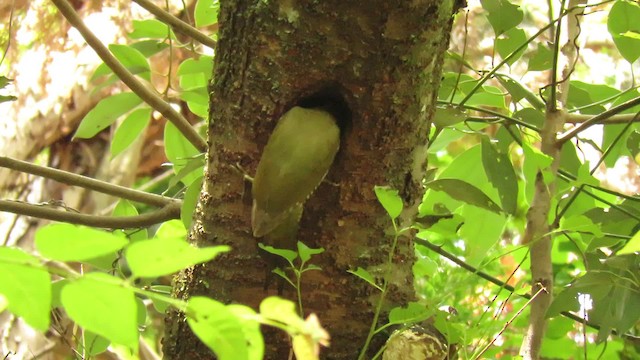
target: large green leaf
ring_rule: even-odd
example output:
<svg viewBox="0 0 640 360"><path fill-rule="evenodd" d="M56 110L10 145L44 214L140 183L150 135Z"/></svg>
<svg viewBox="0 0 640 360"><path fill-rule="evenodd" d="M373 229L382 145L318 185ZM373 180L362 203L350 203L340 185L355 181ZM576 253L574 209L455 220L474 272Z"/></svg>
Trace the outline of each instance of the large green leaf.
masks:
<svg viewBox="0 0 640 360"><path fill-rule="evenodd" d="M540 111L544 111L545 107L544 102L540 99L538 95L533 93L528 87L519 81L505 74L497 74L496 78L504 88L508 91L512 98L511 101L516 103L525 98L535 109Z"/></svg>
<svg viewBox="0 0 640 360"><path fill-rule="evenodd" d="M242 326L248 352L248 358L252 360L262 360L264 355L264 340L260 328L260 324L252 319L257 315L254 310L247 306L236 304L231 304L226 306L230 312L236 315Z"/></svg>
<svg viewBox="0 0 640 360"><path fill-rule="evenodd" d="M547 46L541 43L537 43L537 49L529 60L528 65L528 71L543 71L551 69L553 62L553 53L551 49Z"/></svg>
<svg viewBox="0 0 640 360"><path fill-rule="evenodd" d="M134 45L110 44L109 49L120 63L129 71L134 75L138 75L150 82L150 67L148 61L143 53L140 52ZM92 76L91 80L94 80L99 77L104 75L111 74L112 70L104 63L97 67L96 70Z"/></svg>
<svg viewBox="0 0 640 360"><path fill-rule="evenodd" d="M122 122L117 128L110 145L111 156L114 157L118 155L132 144L145 130L151 118L151 109L146 107L132 111Z"/></svg>
<svg viewBox="0 0 640 360"><path fill-rule="evenodd" d="M188 90L207 86L213 72L213 58L210 56L202 56L197 59L187 59L180 64L178 68L177 74L180 78L180 85L183 90Z"/></svg>
<svg viewBox="0 0 640 360"><path fill-rule="evenodd" d="M498 36L520 24L524 17L523 12L518 5L515 5L506 0L481 0L482 6L487 12L487 17L489 22L493 28L496 36Z"/></svg>
<svg viewBox="0 0 640 360"><path fill-rule="evenodd" d="M398 307L391 309L388 316L389 318L389 324L408 324L417 323L426 319L433 315L434 310L427 307L425 305L414 302L409 302L406 307Z"/></svg>
<svg viewBox="0 0 640 360"><path fill-rule="evenodd" d="M472 185L460 179L438 179L424 184L428 188L437 191L441 191L446 193L454 199L497 213L503 212L502 210L495 202L479 189Z"/></svg>
<svg viewBox="0 0 640 360"><path fill-rule="evenodd" d="M221 253L229 250L229 246L215 246L211 247L197 248L191 245L183 238L156 238L154 239L138 241L127 247L125 254L128 264L134 276L139 277L154 277L171 274L187 267L211 260Z"/></svg>
<svg viewBox="0 0 640 360"><path fill-rule="evenodd" d="M196 336L215 353L218 359L223 360L242 360L249 359L249 353L243 324L236 316L234 312L221 303L208 298L195 296L189 300L187 311L187 322Z"/></svg>
<svg viewBox="0 0 640 360"><path fill-rule="evenodd" d="M137 307L133 291L126 286L122 280L103 273L89 273L71 282L62 288L61 295L61 301L69 317L81 326L115 343L123 345L135 350L138 348L137 311Z"/></svg>
<svg viewBox="0 0 640 360"><path fill-rule="evenodd" d="M183 201L181 209L181 219L185 227L190 229L193 218L202 187L203 177L199 177L190 184L185 192Z"/></svg>
<svg viewBox="0 0 640 360"><path fill-rule="evenodd" d="M621 250L616 253L620 255L625 254L632 254L637 252L640 253L640 231L633 236Z"/></svg>
<svg viewBox="0 0 640 360"><path fill-rule="evenodd" d="M150 38L151 39L164 39L170 36L175 40L175 36L167 24L155 19L148 19L144 20L133 20L133 30L128 35L129 38L134 39Z"/></svg>
<svg viewBox="0 0 640 360"><path fill-rule="evenodd" d="M466 261L471 265L478 266L487 256L488 252L500 239L506 223L506 217L479 207L471 206L462 206L461 216L465 219L459 230L459 236L464 240L465 244Z"/></svg>
<svg viewBox="0 0 640 360"><path fill-rule="evenodd" d="M617 48L622 56L630 63L635 62L640 56L640 20L640 6L637 2L631 1L619 0L615 2L610 11L607 23L609 31Z"/></svg>
<svg viewBox="0 0 640 360"><path fill-rule="evenodd" d="M482 161L486 174L493 186L498 192L501 201L502 207L506 212L512 215L516 213L518 201L518 187L517 178L509 157L507 154L500 153L487 137L482 137Z"/></svg>
<svg viewBox="0 0 640 360"><path fill-rule="evenodd" d="M131 92L124 92L109 97L102 100L84 117L74 135L74 137L81 138L91 138L114 123L120 117L143 102L138 96Z"/></svg>
<svg viewBox="0 0 640 360"><path fill-rule="evenodd" d="M165 153L170 162L172 162L174 167L174 172L177 174L189 164L190 160L197 160L197 156L199 152L175 126L168 121L165 126L164 136L165 148ZM183 175L181 181L186 184L190 184L199 177L202 176L203 171L202 166L189 172L189 174Z"/></svg>
<svg viewBox="0 0 640 360"><path fill-rule="evenodd" d="M527 36L524 30L517 28L512 28L500 35L496 40L496 49L502 58L504 59L512 53L517 50L517 48L527 41ZM523 54L525 49L522 49L508 60L507 64L511 65L515 63Z"/></svg>
<svg viewBox="0 0 640 360"><path fill-rule="evenodd" d="M395 219L401 214L403 207L403 202L399 195L397 190L390 188L386 186L375 186L374 191L377 198L380 203L384 208L391 219Z"/></svg>
<svg viewBox="0 0 640 360"><path fill-rule="evenodd" d="M8 303L7 307L9 311L22 318L34 328L43 332L48 329L50 322L50 310L52 298L51 281L49 274L36 258L20 249L7 247L0 247L0 294Z"/></svg>
<svg viewBox="0 0 640 360"><path fill-rule="evenodd" d="M51 259L62 261L83 261L112 253L121 249L128 243L127 239L108 232L82 226L62 223L48 225L39 229L35 236L35 246L42 255Z"/></svg>
<svg viewBox="0 0 640 360"><path fill-rule="evenodd" d="M218 14L220 6L218 0L198 0L195 7L194 14L196 26L201 27L210 25L215 24L218 20Z"/></svg>
<svg viewBox="0 0 640 360"><path fill-rule="evenodd" d="M138 209L129 201L125 199L120 199L116 204L111 214L113 216L135 216L139 215ZM130 240L134 241L143 240L148 238L148 231L145 227L141 229L133 229L121 230Z"/></svg>

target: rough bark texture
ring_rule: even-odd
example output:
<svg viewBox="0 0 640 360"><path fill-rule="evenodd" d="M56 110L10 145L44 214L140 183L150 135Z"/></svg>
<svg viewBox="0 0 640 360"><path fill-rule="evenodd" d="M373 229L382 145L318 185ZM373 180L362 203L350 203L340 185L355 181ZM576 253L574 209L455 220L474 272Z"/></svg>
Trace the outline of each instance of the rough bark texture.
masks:
<svg viewBox="0 0 640 360"><path fill-rule="evenodd" d="M340 151L325 183L321 184L305 207L298 239L313 247L323 247L327 251L311 260L323 270L304 273L302 289L306 315L315 311L332 336L331 347L322 351L323 359L355 359L367 334L378 291L346 271L361 266L380 278L385 272L384 264L391 242L390 221L374 196L373 185L389 185L399 190L407 208L400 219L401 224L408 225L421 199L426 139L440 77L440 66L447 47L454 1L423 0L405 1L282 0L278 1L226 1L221 3L219 40L211 89L211 121L209 129L209 163L192 236L198 245L229 244L234 248L232 253L205 266L197 267L181 274L174 289L179 296L207 295L226 302L237 302L256 307L263 298L276 292L263 292L265 264L258 256L255 239L251 237L250 208L242 202L243 180L232 165L238 163L251 174L255 171L261 152L278 118L291 107L320 91L341 97L351 109L351 120L343 127ZM168 318L165 356L170 359L207 359L213 356L191 333L181 314L171 313ZM412 243L401 238L390 276L391 289L385 309L414 300L412 268L414 260ZM285 359L290 345L283 334L267 331L267 359ZM372 347L374 352L385 339L381 335ZM284 296L294 300L294 292L285 290Z"/></svg>

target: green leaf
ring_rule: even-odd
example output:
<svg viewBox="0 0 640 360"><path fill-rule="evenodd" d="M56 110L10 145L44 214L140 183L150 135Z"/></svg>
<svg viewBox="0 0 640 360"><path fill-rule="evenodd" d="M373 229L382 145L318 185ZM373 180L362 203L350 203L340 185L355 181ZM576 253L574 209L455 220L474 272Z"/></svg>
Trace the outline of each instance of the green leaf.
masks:
<svg viewBox="0 0 640 360"><path fill-rule="evenodd" d="M433 317L434 321L434 325L437 330L446 337L446 339L449 344L453 344L460 343L463 339L468 333L466 328L460 323L456 323L451 320L451 315L448 311L439 310L435 312Z"/></svg>
<svg viewBox="0 0 640 360"><path fill-rule="evenodd" d="M548 172L548 169L551 164L553 159L536 148L523 141L522 146L524 156L523 173L525 181L525 198L528 204L532 202L535 190L535 180L538 172Z"/></svg>
<svg viewBox="0 0 640 360"><path fill-rule="evenodd" d="M512 98L512 102L518 102L522 99L526 99L535 109L540 111L544 111L545 105L543 101L526 86L518 81L507 75L503 74L500 74L495 77L505 89L511 94Z"/></svg>
<svg viewBox="0 0 640 360"><path fill-rule="evenodd" d="M249 353L243 325L233 311L230 311L228 307L221 303L208 298L196 296L191 298L188 303L187 312L187 322L194 333L201 341L215 353L218 359L223 360L240 360L249 359Z"/></svg>
<svg viewBox="0 0 640 360"><path fill-rule="evenodd" d="M207 92L207 86L202 87L194 88L190 90L186 90L180 93L180 98L186 102L189 110L198 116L202 118L208 118L209 102L209 96Z"/></svg>
<svg viewBox="0 0 640 360"><path fill-rule="evenodd" d="M492 86L482 86L481 90L477 90L469 100L466 104L472 105L494 107L502 109L507 109L506 105L505 98L504 94L502 90L496 87Z"/></svg>
<svg viewBox="0 0 640 360"><path fill-rule="evenodd" d="M581 82L583 81L572 80L570 83L570 93L567 105L571 108L581 108L580 112L584 114L599 114L605 110L604 104L610 103L616 99L621 95L621 91L612 87L602 84L596 84ZM600 104L594 104L598 102Z"/></svg>
<svg viewBox="0 0 640 360"><path fill-rule="evenodd" d="M171 35L171 38L175 39L175 36L167 24L155 19L148 19L146 20L133 20L133 31L128 34L128 37L132 39L150 38L153 39L164 39Z"/></svg>
<svg viewBox="0 0 640 360"><path fill-rule="evenodd" d="M479 266L482 260L486 258L491 248L501 239L506 223L506 217L479 207L473 206L463 206L461 216L465 219L458 232L460 237L464 240L465 246L466 262L474 266Z"/></svg>
<svg viewBox="0 0 640 360"><path fill-rule="evenodd" d="M553 60L553 53L551 49L547 46L541 43L537 43L537 49L533 55L530 59L528 63L528 71L544 71L548 70L552 68Z"/></svg>
<svg viewBox="0 0 640 360"><path fill-rule="evenodd" d="M544 113L540 110L532 108L524 108L513 113L513 117L521 120L526 123L531 125L539 129L542 129L545 119Z"/></svg>
<svg viewBox="0 0 640 360"><path fill-rule="evenodd" d="M114 216L135 216L139 215L137 208L129 201L125 199L120 199L117 203L111 215ZM141 229L133 229L121 230L129 239L133 241L144 240L148 238L148 231L145 227Z"/></svg>
<svg viewBox="0 0 640 360"><path fill-rule="evenodd" d="M389 313L389 324L410 324L420 322L427 319L435 313L423 305L415 302L409 302L406 307L397 307L392 309Z"/></svg>
<svg viewBox="0 0 640 360"><path fill-rule="evenodd" d="M186 239L188 234L186 229L183 224L180 220L175 219L171 220L162 223L156 232L154 238L182 238Z"/></svg>
<svg viewBox="0 0 640 360"><path fill-rule="evenodd" d="M287 260L291 263L298 257L298 254L294 251L286 249L280 249L269 246L262 243L259 243L258 245L260 249L261 249L271 254L279 256Z"/></svg>
<svg viewBox="0 0 640 360"><path fill-rule="evenodd" d="M614 43L623 57L630 63L635 62L640 56L640 39L636 36L627 36L626 33L640 33L640 6L637 2L620 0L615 2L610 11L607 23L608 29L613 39Z"/></svg>
<svg viewBox="0 0 640 360"><path fill-rule="evenodd" d="M514 170L509 157L507 154L499 153L498 151L488 138L482 137L482 161L487 176L492 185L498 192L503 209L509 214L513 215L517 212L518 189L517 177Z"/></svg>
<svg viewBox="0 0 640 360"><path fill-rule="evenodd" d="M634 159L635 159L640 152L640 132L636 130L631 133L627 139L626 145L629 152Z"/></svg>
<svg viewBox="0 0 640 360"><path fill-rule="evenodd" d="M8 102L10 101L14 101L18 99L16 96L8 95L0 95L0 103Z"/></svg>
<svg viewBox="0 0 640 360"><path fill-rule="evenodd" d="M393 221L395 219L401 214L403 207L403 202L398 193L398 191L387 186L374 186L375 195L380 203L384 208Z"/></svg>
<svg viewBox="0 0 640 360"><path fill-rule="evenodd" d="M500 214L503 210L482 191L476 187L462 180L456 179L438 179L427 183L426 182L425 186L436 191L442 191L446 193L454 199Z"/></svg>
<svg viewBox="0 0 640 360"><path fill-rule="evenodd" d="M603 128L602 147L603 150L608 151L608 156L605 158L604 163L607 167L613 168L619 157L622 156L627 149L626 145L631 132L627 129L625 124L609 124ZM630 128L635 128L635 125Z"/></svg>
<svg viewBox="0 0 640 360"><path fill-rule="evenodd" d="M581 215L566 217L561 218L559 230L573 232L581 232L590 233L597 237L603 237L604 235L599 225L593 223L587 216Z"/></svg>
<svg viewBox="0 0 640 360"><path fill-rule="evenodd" d="M169 45L163 41L151 40L142 40L129 45L133 48L137 50L146 58L148 58L152 56L169 47Z"/></svg>
<svg viewBox="0 0 640 360"><path fill-rule="evenodd" d="M203 177L199 177L190 184L185 192L182 204L181 211L181 219L185 227L186 228L190 228L193 220L193 215L194 215L199 198L202 187Z"/></svg>
<svg viewBox="0 0 640 360"><path fill-rule="evenodd" d="M128 243L127 239L108 232L77 225L62 223L57 223L45 226L39 229L35 236L35 246L42 255L51 259L62 261L83 261L112 253L121 249Z"/></svg>
<svg viewBox="0 0 640 360"><path fill-rule="evenodd" d="M181 182L185 184L189 184L195 181L199 178L202 178L204 170L205 160L205 156L196 156L185 161L178 164L174 164L174 171L176 171L176 175L169 180L168 188L171 188L177 185Z"/></svg>
<svg viewBox="0 0 640 360"><path fill-rule="evenodd" d="M303 263L306 263L311 257L311 256L323 253L325 251L324 248L316 248L318 249L308 247L303 243L299 241L298 240L297 245L298 252Z"/></svg>
<svg viewBox="0 0 640 360"><path fill-rule="evenodd" d="M195 23L197 27L202 27L217 23L218 19L218 14L220 6L218 0L198 0L195 7L194 12Z"/></svg>
<svg viewBox="0 0 640 360"><path fill-rule="evenodd" d="M38 330L44 332L50 327L50 310L52 298L51 281L49 273L40 263L37 258L20 249L7 247L0 247L0 290L0 294L5 303L0 309L6 308L14 314L23 318L29 325Z"/></svg>
<svg viewBox="0 0 640 360"><path fill-rule="evenodd" d="M6 76L0 76L0 89L1 89L5 88L8 84L14 81L14 79L7 78Z"/></svg>
<svg viewBox="0 0 640 360"><path fill-rule="evenodd" d="M110 146L111 157L113 158L129 147L145 130L151 118L151 108L143 108L132 111L117 128L112 139Z"/></svg>
<svg viewBox="0 0 640 360"><path fill-rule="evenodd" d="M136 49L128 45L110 44L109 49L120 62L133 74L139 75L148 81L150 81L150 69L148 61L145 56Z"/></svg>
<svg viewBox="0 0 640 360"><path fill-rule="evenodd" d="M487 16L489 22L493 28L496 36L498 36L520 24L523 19L523 12L519 6L513 4L506 0L481 0L482 6L488 13Z"/></svg>
<svg viewBox="0 0 640 360"><path fill-rule="evenodd" d="M124 281L104 273L88 273L82 277L64 286L61 292L61 301L69 317L82 327L106 338L114 343L126 346L137 351L138 346L137 313L137 307L133 291L127 287Z"/></svg>
<svg viewBox="0 0 640 360"><path fill-rule="evenodd" d="M467 112L463 109L459 107L453 106L447 105L449 106L438 106L432 121L434 125L438 128L442 128L460 123L464 121L467 117Z"/></svg>
<svg viewBox="0 0 640 360"><path fill-rule="evenodd" d="M165 153L170 162L172 162L174 167L174 172L177 174L188 164L189 160L195 157L200 153L172 123L167 122L165 126L164 137ZM198 174L193 174L193 177L185 178L183 182L188 184L193 182L198 176Z"/></svg>
<svg viewBox="0 0 640 360"><path fill-rule="evenodd" d="M574 328L574 320L569 319L564 317L556 317L548 320L547 330L545 333L545 338L556 339L566 338L568 333L570 333Z"/></svg>
<svg viewBox="0 0 640 360"><path fill-rule="evenodd" d="M116 44L110 44L109 49L121 64L134 75L139 75L146 80L150 82L150 69L149 64L145 56L133 46ZM103 63L95 71L91 78L92 81L101 76L113 73L107 65Z"/></svg>
<svg viewBox="0 0 640 360"><path fill-rule="evenodd" d="M499 36L496 40L496 49L500 56L504 59L511 55L519 47L528 40L527 36L525 31L519 28L512 28L507 31ZM507 62L507 64L512 65L521 57L525 49L522 49L516 54L511 57Z"/></svg>
<svg viewBox="0 0 640 360"><path fill-rule="evenodd" d="M102 100L84 117L74 135L74 138L91 138L114 123L118 118L139 105L142 101L138 96L131 92L124 92L109 97Z"/></svg>
<svg viewBox="0 0 640 360"><path fill-rule="evenodd" d="M132 273L136 277L156 277L171 274L187 267L212 260L219 254L230 250L229 246L217 246L198 248L191 245L183 238L154 238L154 239L138 241L127 247L125 254L127 261Z"/></svg>
<svg viewBox="0 0 640 360"><path fill-rule="evenodd" d="M377 285L373 277L368 271L361 267L358 267L355 271L351 270L348 270L348 272L354 275L355 275L365 281L379 290L382 291L381 287Z"/></svg>
<svg viewBox="0 0 640 360"><path fill-rule="evenodd" d="M209 56L203 55L196 59L187 59L180 64L177 71L177 75L181 77L182 81L187 81L187 84L181 84L182 89L190 89L196 87L206 86L209 79L212 75L213 71L213 57ZM188 77L187 75L195 75L198 77L192 78Z"/></svg>
<svg viewBox="0 0 640 360"><path fill-rule="evenodd" d="M304 324L304 320L300 318L296 310L296 305L291 301L276 296L272 296L263 300L260 305L260 314L264 317L268 319L277 321L283 324L295 327L302 327Z"/></svg>
<svg viewBox="0 0 640 360"><path fill-rule="evenodd" d="M618 255L627 254L631 254L636 252L640 252L640 232L637 232L627 243L621 250L617 252Z"/></svg>
<svg viewBox="0 0 640 360"><path fill-rule="evenodd" d="M246 339L246 345L248 352L248 359L257 360L262 360L264 356L264 347L265 349L264 340L260 328L260 324L256 321L253 320L257 315L253 309L247 306L236 304L227 305L227 309L237 317L241 324L245 339Z"/></svg>
<svg viewBox="0 0 640 360"><path fill-rule="evenodd" d="M9 83L13 82L13 79L10 79L4 76L0 76L0 89L4 89ZM0 95L0 103L17 100L17 96L7 95Z"/></svg>
<svg viewBox="0 0 640 360"><path fill-rule="evenodd" d="M166 300L159 296L155 296L151 295L153 296L149 296L150 300L152 301L155 308L160 314L165 314L170 305ZM167 285L150 285L150 291L154 294L161 294L170 297L172 292L172 287Z"/></svg>
<svg viewBox="0 0 640 360"><path fill-rule="evenodd" d="M90 331L84 330L82 338L78 338L77 344L77 348L79 352L92 356L98 355L106 351L110 344L111 344L109 340Z"/></svg>

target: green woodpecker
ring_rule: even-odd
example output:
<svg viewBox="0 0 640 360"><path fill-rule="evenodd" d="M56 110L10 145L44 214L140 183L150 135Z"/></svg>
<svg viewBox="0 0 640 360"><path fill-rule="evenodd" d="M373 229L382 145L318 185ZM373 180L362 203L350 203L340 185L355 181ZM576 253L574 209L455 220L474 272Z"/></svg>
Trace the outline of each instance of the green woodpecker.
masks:
<svg viewBox="0 0 640 360"><path fill-rule="evenodd" d="M298 226L304 203L322 181L332 164L339 147L340 131L335 119L330 113L320 108L311 108L293 107L280 118L264 149L253 182L252 229L254 237L263 237L262 242L275 248L296 249ZM281 265L271 256L266 256L266 260L274 267Z"/></svg>

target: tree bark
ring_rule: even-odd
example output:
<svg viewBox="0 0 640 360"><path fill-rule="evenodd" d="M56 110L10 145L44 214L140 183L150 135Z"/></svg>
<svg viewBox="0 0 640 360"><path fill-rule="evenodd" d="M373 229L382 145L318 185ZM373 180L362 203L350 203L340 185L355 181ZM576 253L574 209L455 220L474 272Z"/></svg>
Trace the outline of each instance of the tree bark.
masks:
<svg viewBox="0 0 640 360"><path fill-rule="evenodd" d="M302 281L302 296L306 314L316 313L331 335L331 347L322 351L323 359L355 359L368 332L379 291L346 271L361 266L380 279L388 272L390 289L384 311L414 300L412 269L415 254L410 239L401 237L391 272L384 267L392 239L391 222L377 201L373 189L375 185L388 185L398 190L406 206L399 220L402 227L411 224L423 193L421 183L426 162L426 141L439 85L442 59L448 44L454 1L425 0L411 1L374 0L363 2L332 0L321 1L309 0L249 1L222 1L219 17L220 30L211 89L208 165L191 237L197 245L228 244L234 249L231 253L209 264L184 271L176 278L175 293L181 297L204 295L223 301L247 304L256 308L264 297L275 294L275 287L264 293L265 264L258 256L256 241L251 234L250 206L243 203L243 180L233 166L238 163L253 176L263 148L278 118L292 107L319 96L342 100L349 107L351 115L342 128L340 150L326 179L306 203L298 238L311 247L323 247L326 251L310 260L323 270L304 273ZM168 359L208 359L214 356L191 333L181 314L173 312L168 315L164 352ZM267 359L285 359L290 346L284 334L266 331ZM380 335L372 345L371 355L383 344L385 337ZM295 292L286 288L284 296L295 301Z"/></svg>

